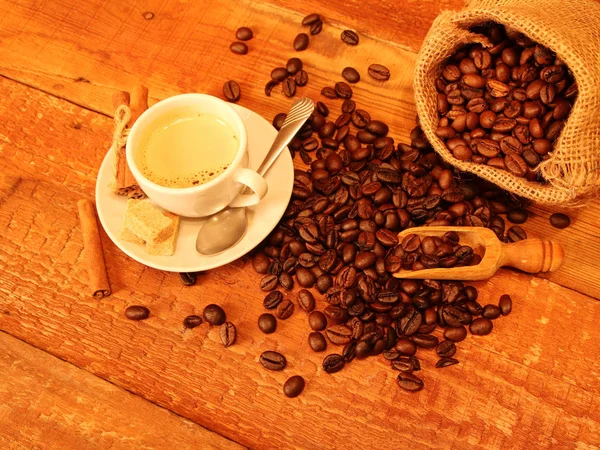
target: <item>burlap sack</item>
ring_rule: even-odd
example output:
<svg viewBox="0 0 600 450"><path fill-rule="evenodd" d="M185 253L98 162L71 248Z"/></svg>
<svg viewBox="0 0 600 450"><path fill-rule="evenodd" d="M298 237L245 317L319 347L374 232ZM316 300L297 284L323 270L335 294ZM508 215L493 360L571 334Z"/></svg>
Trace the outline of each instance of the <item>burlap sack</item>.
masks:
<svg viewBox="0 0 600 450"><path fill-rule="evenodd" d="M425 40L417 60L414 85L416 105L422 128L436 151L447 161L461 170L471 172L515 194L545 204L575 205L600 193L600 4L592 0L472 0L466 2L466 8L459 12L443 12L434 22ZM458 49L470 43L477 42L490 46L486 38L468 31L469 27L491 20L523 33L533 40L551 49L565 62L572 72L578 85L579 94L562 133L556 141L550 159L542 162L538 167L548 183L530 182L501 169L457 160L434 133L438 120L435 80L439 75L441 64Z"/></svg>

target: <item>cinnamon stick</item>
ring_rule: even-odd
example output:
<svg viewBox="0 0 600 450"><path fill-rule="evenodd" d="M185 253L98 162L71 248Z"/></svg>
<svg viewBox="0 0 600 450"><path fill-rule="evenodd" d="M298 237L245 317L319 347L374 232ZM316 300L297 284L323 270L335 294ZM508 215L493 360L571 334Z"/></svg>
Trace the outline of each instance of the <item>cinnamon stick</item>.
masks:
<svg viewBox="0 0 600 450"><path fill-rule="evenodd" d="M93 296L100 299L110 295L111 291L107 273L95 210L94 202L86 199L82 199L77 202L81 227L83 236L84 252L84 257L87 265L89 278L89 285Z"/></svg>
<svg viewBox="0 0 600 450"><path fill-rule="evenodd" d="M141 190L136 181L127 164L125 152L125 147L118 147L116 151L114 170L115 182L114 189L117 194L124 195L131 195L133 192L136 199L140 194ZM148 89L140 85L134 87L131 95L125 91L119 91L113 94L113 105L116 111L121 105L130 106L131 113L131 117L128 123L129 129L139 117L148 107Z"/></svg>

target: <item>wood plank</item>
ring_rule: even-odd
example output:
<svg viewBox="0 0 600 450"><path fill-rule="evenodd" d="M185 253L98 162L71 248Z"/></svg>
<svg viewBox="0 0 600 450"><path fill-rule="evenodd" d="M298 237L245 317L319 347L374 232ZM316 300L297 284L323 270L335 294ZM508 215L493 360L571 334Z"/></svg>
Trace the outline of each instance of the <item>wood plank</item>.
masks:
<svg viewBox="0 0 600 450"><path fill-rule="evenodd" d="M110 135L111 120L4 79L0 83L0 114L4 118L1 141L0 187L0 329L251 448L431 448L593 448L600 440L600 310L596 301L548 281L505 270L486 283L479 283L481 303L496 302L500 294L510 293L516 302L511 316L497 320L493 336L468 339L458 347L459 365L441 370L434 369L435 354L422 351L426 389L412 396L396 387L395 374L381 358L354 362L339 374L326 375L321 368L322 356L310 352L306 340L309 331L304 314L299 311L280 325L276 335L264 336L257 330L256 319L263 311L258 279L245 258L201 276L198 286L185 289L176 276L144 267L126 258L104 235L103 240L114 295L100 302L86 295L86 273L81 256L82 246L75 201L82 196L92 197L96 171ZM181 319L213 302L220 303L239 330L238 343L225 350L220 343L217 330L205 326L185 331ZM289 367L281 373L265 371L258 362L259 353L270 348L285 353ZM304 393L296 399L286 399L281 392L286 377L300 373L308 382ZM124 308L139 302L151 308L151 318L138 324L124 319ZM19 118L6 113L19 109Z"/></svg>
<svg viewBox="0 0 600 450"><path fill-rule="evenodd" d="M7 449L45 448L79 449L163 449L167 448L190 449L242 449L243 447L95 376L15 338L0 332L0 345L3 350L0 356L0 376L3 381L0 385L0 447Z"/></svg>
<svg viewBox="0 0 600 450"><path fill-rule="evenodd" d="M248 0L221 2L204 1L181 3L148 2L141 6L96 0L84 2L50 0L44 3L22 2L17 5L0 0L0 73L105 114L111 114L111 96L114 90L128 88L141 78L148 87L154 101L182 92L197 91L221 95L222 84L229 78L239 80L243 93L240 103L271 119L277 112L287 110L291 102L276 90L270 99L264 95L263 89L272 67L283 65L288 58L298 54L290 49L295 33L302 31L301 18L310 11L320 11L327 20L324 31L312 39L308 50L300 54L310 78L309 85L299 90L300 94L317 100L322 87L339 80L342 67L355 65L362 74L362 80L355 88L355 98L358 104L389 124L394 136L405 142L414 125L415 111L412 93L412 73L417 49L431 22L441 9L457 9L463 3L458 0L404 2L401 8L390 0L383 1L364 15L364 5L358 2L320 4L313 0L297 5L291 2L255 2ZM558 273L547 276L550 280L600 299L600 277L588 276L598 272L597 256L600 250L600 201L595 201L588 207L569 213L575 220L570 230L558 231L548 226L549 209L533 208L536 217L525 227L532 236L555 238L567 248L567 263ZM234 30L241 25L251 25L255 31L248 56L236 56L227 49L234 37ZM391 68L392 78L387 83L373 82L366 73L368 64L381 61ZM343 28L355 28L361 32L360 46L351 47L340 42L339 35ZM153 11L155 15L152 21L143 20L143 11Z"/></svg>

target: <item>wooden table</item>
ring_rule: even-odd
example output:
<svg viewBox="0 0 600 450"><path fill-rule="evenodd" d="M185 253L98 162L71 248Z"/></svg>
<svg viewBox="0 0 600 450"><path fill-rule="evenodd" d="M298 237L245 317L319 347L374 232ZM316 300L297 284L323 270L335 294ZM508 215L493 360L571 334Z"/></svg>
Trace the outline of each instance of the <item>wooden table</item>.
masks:
<svg viewBox="0 0 600 450"><path fill-rule="evenodd" d="M201 275L195 288L182 287L177 275L147 268L127 257L103 234L102 238L114 295L99 302L88 295L76 200L93 197L96 174L112 138L111 94L141 81L149 87L152 102L182 92L205 92L220 96L224 80L237 79L243 90L240 103L269 119L292 104L277 89L269 99L262 92L271 70L296 54L290 46L304 16L316 10L326 19L323 31L300 56L311 79L300 93L318 100L320 88L339 80L342 67L355 66L364 77L355 89L356 103L390 124L394 138L405 141L416 117L412 93L412 71L419 46L439 10L460 8L460 0L381 0L377 6L355 1L264 1L238 0L178 2L146 0L137 2L56 0L9 2L0 0L0 347L0 447L4 448L255 448L564 448L593 449L600 445L600 226L600 201L570 212L572 227L561 231L549 227L550 208L534 206L525 227L530 235L561 241L568 253L563 269L545 278L504 270L487 282L477 283L482 303L496 302L502 292L513 295L513 314L497 321L492 337L470 337L459 346L460 365L442 370L433 369L434 355L423 351L425 389L413 395L398 389L394 373L381 358L353 363L339 374L326 375L320 367L322 357L308 350L306 317L300 311L280 325L277 335L261 335L255 321L263 310L257 277L246 258ZM184 332L182 318L213 302L221 304L238 328L238 343L224 350L215 330L204 326ZM258 364L258 355L267 348L282 351L289 359L288 369L281 373L267 372ZM251 26L255 33L247 56L236 56L227 49L238 26ZM282 395L282 383L292 374L304 375L308 385L300 398L288 399ZM142 324L128 321L122 312L130 304L147 304L153 315ZM369 63L387 64L393 75L387 83L374 82L365 74ZM347 28L358 30L361 44L352 48L339 42L340 31Z"/></svg>

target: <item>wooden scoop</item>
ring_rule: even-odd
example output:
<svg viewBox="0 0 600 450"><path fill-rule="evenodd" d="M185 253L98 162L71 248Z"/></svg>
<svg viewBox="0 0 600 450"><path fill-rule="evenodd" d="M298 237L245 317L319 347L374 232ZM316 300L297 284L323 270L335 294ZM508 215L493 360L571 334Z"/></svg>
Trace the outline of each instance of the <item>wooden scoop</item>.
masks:
<svg viewBox="0 0 600 450"><path fill-rule="evenodd" d="M480 255L482 259L479 265L449 268L439 268L419 270L401 270L393 274L395 278L414 279L456 280L470 281L487 279L493 276L500 267L507 266L515 268L528 273L537 273L557 270L562 264L564 257L564 250L559 244L551 241L534 238L507 244L500 242L495 233L490 229L482 227L467 227L433 226L431 227L409 228L398 234L400 243L409 234L416 234L421 237L428 236L435 236L442 237L446 232L454 231L458 234L460 239L459 244L471 246L475 253Z"/></svg>

